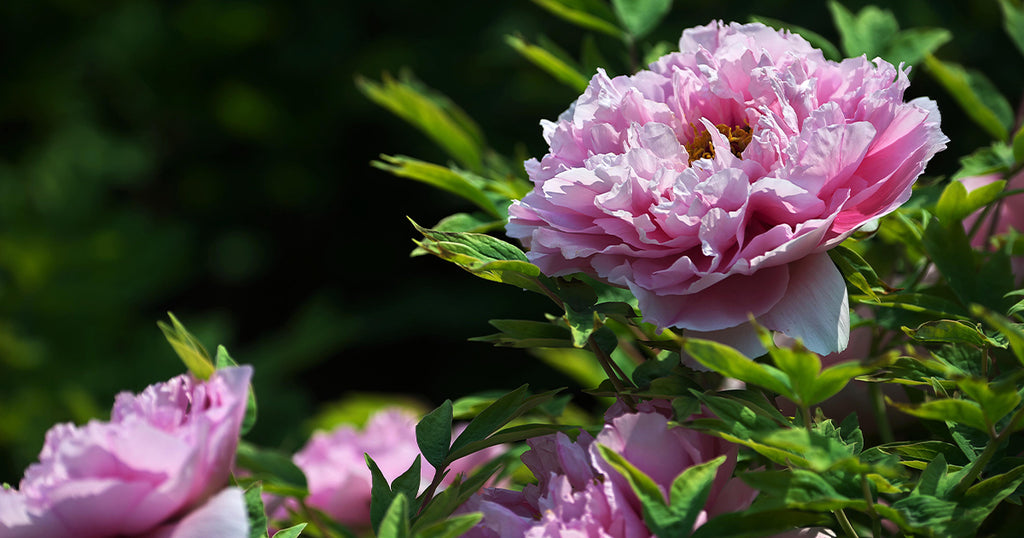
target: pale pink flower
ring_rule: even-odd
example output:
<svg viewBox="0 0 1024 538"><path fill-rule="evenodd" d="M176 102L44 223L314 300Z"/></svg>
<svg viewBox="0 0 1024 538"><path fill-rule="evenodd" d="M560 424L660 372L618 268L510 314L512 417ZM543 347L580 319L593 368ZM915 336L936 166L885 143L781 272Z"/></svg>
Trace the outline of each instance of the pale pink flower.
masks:
<svg viewBox="0 0 1024 538"><path fill-rule="evenodd" d="M538 483L525 487L522 492L488 489L472 499L461 511L482 511L483 521L466 536L480 538L584 536L627 538L648 538L652 535L643 521L641 504L626 479L611 467L598 452L597 445L603 445L620 454L651 478L660 488L666 499L673 480L687 468L726 454L729 458L719 469L706 504L695 525L699 526L715 515L745 509L757 493L732 475L735 462L736 447L714 437L681 427L670 427L662 405L644 403L637 412L627 411L621 406L614 407L603 430L594 438L582 431L574 443L563 432L528 440L531 449L522 455L522 460L538 479Z"/></svg>
<svg viewBox="0 0 1024 538"><path fill-rule="evenodd" d="M205 383L186 374L147 388L137 396L126 392L117 396L109 422L92 421L81 427L70 424L57 424L48 433L38 463L29 466L17 490L0 491L0 536L13 537L199 536L204 528L217 530L224 537L248 536L248 521L240 489L227 487L247 403L251 366L220 369Z"/></svg>
<svg viewBox="0 0 1024 538"><path fill-rule="evenodd" d="M417 417L403 409L391 408L379 412L372 417L362 431L350 426L341 426L330 432L316 432L305 447L294 455L293 461L307 476L309 495L306 499L307 504L320 510L343 524L357 528L365 528L370 526L370 503L372 478L363 454L369 454L389 483L406 471L420 454L415 433ZM503 447L492 447L457 460L449 467L450 471L442 484L451 484L459 474L466 474L503 453ZM421 463L421 490L425 489L434 476L434 468L423 459ZM460 426L455 429L453 439L466 427Z"/></svg>
<svg viewBox="0 0 1024 538"><path fill-rule="evenodd" d="M848 338L849 320L845 283L826 253L864 224L895 209L909 198L912 184L932 156L946 146L935 102L923 98L903 102L908 73L880 59L851 58L838 63L829 61L801 37L759 25L716 22L682 32L680 52L668 54L635 75L611 78L599 70L582 96L555 122L541 122L550 153L525 165L535 189L511 206L507 233L529 247L528 258L550 276L584 272L613 285L631 289L646 320L659 326L688 329L729 343L752 355L762 349L747 322L750 314L766 327L803 339L807 347L822 354L844 349Z"/></svg>

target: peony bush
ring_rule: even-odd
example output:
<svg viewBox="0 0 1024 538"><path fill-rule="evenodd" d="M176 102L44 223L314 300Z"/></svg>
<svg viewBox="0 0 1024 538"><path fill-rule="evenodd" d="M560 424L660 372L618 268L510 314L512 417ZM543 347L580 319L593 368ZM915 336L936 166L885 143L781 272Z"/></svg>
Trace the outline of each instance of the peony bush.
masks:
<svg viewBox="0 0 1024 538"><path fill-rule="evenodd" d="M937 537L1016 536L1024 516L1024 324L1018 184L1024 175L1024 127L993 80L943 59L943 45L956 37L941 28L901 29L894 13L871 6L854 13L835 1L829 4L841 43L777 21L743 23L715 21L683 30L677 46L646 41L671 8L671 1L544 0L538 6L606 40L584 39L580 62L546 40L507 39L515 50L579 95L556 120L540 122L547 153L524 163L486 145L480 129L454 103L409 77L356 81L366 96L419 128L452 159L445 166L403 156L382 156L375 167L455 193L476 208L417 229L415 255L433 254L478 277L549 299L549 310L529 319L491 319L495 332L472 340L519 349L573 381L571 387L490 391L474 385L422 416L373 398L357 402L368 418L363 429L339 420L337 408L303 425L344 424L268 448L243 438L257 417L251 366L238 366L223 347L212 356L175 318L160 327L189 372L134 394L118 395L108 421L55 425L18 486L0 489L0 537L194 537L569 538ZM963 134L953 118L992 140L958 160L935 156ZM1000 1L1008 38L1024 52L1024 6ZM920 76L949 95L916 96Z"/></svg>

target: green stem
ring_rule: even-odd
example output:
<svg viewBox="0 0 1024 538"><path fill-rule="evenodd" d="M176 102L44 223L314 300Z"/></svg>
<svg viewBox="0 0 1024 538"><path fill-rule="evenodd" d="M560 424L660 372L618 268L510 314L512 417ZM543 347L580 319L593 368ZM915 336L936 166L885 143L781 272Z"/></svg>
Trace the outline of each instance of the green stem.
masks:
<svg viewBox="0 0 1024 538"><path fill-rule="evenodd" d="M812 429L811 417L809 408L808 406L800 405L801 416L802 416L805 428L809 431Z"/></svg>
<svg viewBox="0 0 1024 538"><path fill-rule="evenodd" d="M597 358L605 373L618 394L629 407L635 410L635 400L629 395L625 393L626 389L622 381L617 375L613 366L613 361L597 344L591 336L588 340L589 346Z"/></svg>
<svg viewBox="0 0 1024 538"><path fill-rule="evenodd" d="M872 534L873 538L880 538L881 534L881 523L880 518L874 507L874 499L871 493L869 482L866 475L861 474L862 488L867 504L867 512L872 520Z"/></svg>
<svg viewBox="0 0 1024 538"><path fill-rule="evenodd" d="M880 385L877 383L869 383L869 391L872 404L872 410L875 417L877 427L883 443L889 443L894 442L894 434L886 412L884 398L882 394Z"/></svg>
<svg viewBox="0 0 1024 538"><path fill-rule="evenodd" d="M840 525L848 536L851 538L859 538L859 537L846 515L842 508L835 510L834 509L833 513L837 519Z"/></svg>

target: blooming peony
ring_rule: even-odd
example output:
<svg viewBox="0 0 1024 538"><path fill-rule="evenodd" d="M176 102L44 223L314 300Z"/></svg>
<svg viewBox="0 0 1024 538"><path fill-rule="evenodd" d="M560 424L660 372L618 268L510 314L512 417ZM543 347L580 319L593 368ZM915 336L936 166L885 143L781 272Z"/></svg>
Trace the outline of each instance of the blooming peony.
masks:
<svg viewBox="0 0 1024 538"><path fill-rule="evenodd" d="M574 443L563 432L527 441L531 448L521 459L539 480L537 484L528 486L520 492L488 488L468 503L462 510L483 512L482 522L467 535L476 538L583 536L599 537L648 538L652 534L644 524L641 504L625 478L612 468L599 453L596 445L601 444L620 454L654 480L667 498L672 481L685 469L727 453L728 459L719 469L705 507L694 525L699 526L709 518L722 513L745 509L752 502L755 492L739 480L731 477L735 461L736 448L720 439L680 427L669 427L665 405L642 403L639 412L624 412L623 406L612 406L604 428L595 438L583 431Z"/></svg>
<svg viewBox="0 0 1024 538"><path fill-rule="evenodd" d="M293 462L305 472L308 481L309 495L305 500L308 505L319 509L341 523L358 528L370 527L371 475L363 455L370 455L388 481L392 481L408 469L420 453L416 439L416 417L401 409L387 409L372 416L363 432L348 426L339 427L332 432L317 432L302 450L295 454ZM503 447L492 447L456 461L442 484L451 484L459 473L466 473L503 453ZM428 462L421 461L421 490L425 488L434 477L434 469Z"/></svg>
<svg viewBox="0 0 1024 538"><path fill-rule="evenodd" d="M48 432L38 463L29 466L17 490L0 490L0 535L7 537L83 537L136 536L163 537L209 536L248 537L248 521L241 490L226 488L246 407L252 368L245 366L217 370L208 381L198 381L187 374L147 388L140 394L118 394L108 423L94 420L81 427L59 423Z"/></svg>
<svg viewBox="0 0 1024 538"><path fill-rule="evenodd" d="M555 122L541 122L550 153L525 165L535 189L511 206L507 233L529 248L528 258L550 276L585 272L613 285L629 288L638 299L646 322L707 333L705 337L724 340L751 355L762 350L747 320L751 314L764 326L804 340L806 347L822 354L845 348L850 319L844 281L826 253L866 222L890 212L909 198L912 184L932 156L946 146L935 102L922 98L903 102L908 72L879 59L852 58L838 63L826 60L800 36L759 25L716 22L683 31L679 52L666 55L636 75L611 78L599 69L582 96Z"/></svg>

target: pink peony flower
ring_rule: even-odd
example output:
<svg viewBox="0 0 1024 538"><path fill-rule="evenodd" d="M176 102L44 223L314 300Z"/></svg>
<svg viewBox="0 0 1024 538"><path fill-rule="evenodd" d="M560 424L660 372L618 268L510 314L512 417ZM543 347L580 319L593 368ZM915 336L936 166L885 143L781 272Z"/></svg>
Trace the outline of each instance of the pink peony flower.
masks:
<svg viewBox="0 0 1024 538"><path fill-rule="evenodd" d="M363 432L349 426L342 426L331 432L316 432L302 450L295 454L293 460L306 474L310 493L306 500L307 504L320 510L343 524L358 528L370 527L371 475L363 455L369 453L388 481L392 481L408 469L420 453L416 440L415 427L418 419L404 410L387 409L372 416ZM465 474L503 453L503 447L496 446L470 455L455 462L443 484L451 484L459 474ZM421 464L421 491L427 487L434 476L434 468L424 460ZM454 439L465 426L456 427Z"/></svg>
<svg viewBox="0 0 1024 538"><path fill-rule="evenodd" d="M522 493L490 488L467 503L462 511L481 511L484 515L482 522L467 535L476 538L583 536L646 538L652 536L643 521L641 504L625 478L612 468L598 452L596 444L605 445L620 454L654 480L667 498L672 481L685 469L727 453L729 459L719 469L705 508L694 526L699 526L717 514L746 509L757 493L738 479L732 478L736 448L720 439L680 427L670 427L662 405L641 404L639 412L625 412L609 418L604 428L595 438L583 431L574 443L563 432L527 441L532 449L522 455L522 460L538 479L538 483L524 488Z"/></svg>
<svg viewBox="0 0 1024 538"><path fill-rule="evenodd" d="M583 272L633 292L648 323L706 333L705 337L724 340L751 355L763 351L747 321L751 313L764 326L802 339L808 348L824 354L845 348L850 320L844 280L825 253L867 222L892 211L909 198L912 184L932 156L946 146L935 102L922 98L903 103L908 73L880 59L852 58L839 63L829 61L801 37L759 25L715 22L683 31L679 52L666 55L636 75L611 78L599 70L582 96L555 122L541 122L550 153L525 164L535 189L511 206L507 233L529 248L528 258L550 276Z"/></svg>
<svg viewBox="0 0 1024 538"><path fill-rule="evenodd" d="M141 394L119 393L113 407L110 422L91 421L82 427L59 423L49 431L38 462L27 469L18 490L0 491L0 535L7 537L97 537L126 536L177 537L207 535L247 537L248 521L240 489L227 487L246 407L252 368L245 366L218 370L205 383L185 375L146 388Z"/></svg>
<svg viewBox="0 0 1024 538"><path fill-rule="evenodd" d="M1004 199L991 209L978 231L972 238L972 245L981 248L987 247L989 239L992 234L1005 234L1012 229L1018 233L1024 233L1024 197L1018 194ZM960 179L969 192L975 189L1003 179L999 173L979 176L973 176ZM1024 279L1024 256L1013 256L1011 260L1012 267L1018 286ZM1007 181L1005 190L1015 190L1024 188L1024 173L1020 173ZM980 210L974 214L964 219L964 226L969 231L981 216L982 211Z"/></svg>

